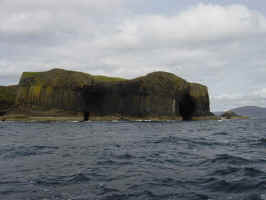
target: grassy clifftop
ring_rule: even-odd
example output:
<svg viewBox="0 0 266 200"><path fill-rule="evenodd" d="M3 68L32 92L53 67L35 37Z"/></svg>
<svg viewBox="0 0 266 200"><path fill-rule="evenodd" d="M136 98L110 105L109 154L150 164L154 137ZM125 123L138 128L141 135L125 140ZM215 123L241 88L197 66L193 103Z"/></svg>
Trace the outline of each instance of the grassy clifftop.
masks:
<svg viewBox="0 0 266 200"><path fill-rule="evenodd" d="M113 82L125 81L128 80L123 78L117 77L111 77L100 75L95 75L91 77L93 78L93 80L101 82L110 82L108 83Z"/></svg>
<svg viewBox="0 0 266 200"><path fill-rule="evenodd" d="M88 74L87 74L80 72L69 71L61 69L55 69L45 72L24 72L21 77L19 84L21 86L30 86L51 87L66 87L70 88L77 87L88 84L91 81L92 77Z"/></svg>
<svg viewBox="0 0 266 200"><path fill-rule="evenodd" d="M183 79L171 73L159 71L158 72L154 72L150 73L145 76L140 77L132 80L132 81L136 81L140 83L140 85L144 88L149 89L150 92L153 92L168 93L168 94L173 96L175 91L180 90L182 90L188 87L188 83Z"/></svg>
<svg viewBox="0 0 266 200"><path fill-rule="evenodd" d="M110 77L99 75L94 76L86 73L55 68L49 71L41 72L24 72L21 77L19 84L24 86L37 85L43 87L56 87L60 88L64 87L71 88L81 87L85 85L91 84L92 81L101 82L107 82L122 81L127 79L118 78L114 77Z"/></svg>

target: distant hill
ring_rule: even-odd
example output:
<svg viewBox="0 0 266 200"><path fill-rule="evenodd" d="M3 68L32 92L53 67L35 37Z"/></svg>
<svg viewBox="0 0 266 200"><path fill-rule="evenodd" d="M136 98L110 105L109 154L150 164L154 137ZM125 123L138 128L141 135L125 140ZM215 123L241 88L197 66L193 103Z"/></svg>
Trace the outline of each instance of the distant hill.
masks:
<svg viewBox="0 0 266 200"><path fill-rule="evenodd" d="M246 106L237 108L229 110L236 113L239 115L246 116L254 118L266 118L266 108L262 107L252 106Z"/></svg>

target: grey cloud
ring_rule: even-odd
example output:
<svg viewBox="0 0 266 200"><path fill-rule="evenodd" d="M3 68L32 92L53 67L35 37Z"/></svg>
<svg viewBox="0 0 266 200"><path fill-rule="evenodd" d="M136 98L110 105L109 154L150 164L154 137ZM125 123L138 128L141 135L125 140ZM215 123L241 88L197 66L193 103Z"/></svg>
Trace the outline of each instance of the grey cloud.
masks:
<svg viewBox="0 0 266 200"><path fill-rule="evenodd" d="M138 16L134 18L127 19L117 27L117 32L110 36L108 34L106 39L102 38L97 43L105 48L150 48L179 47L191 45L195 46L206 43L221 41L243 40L252 37L257 37L265 35L266 31L266 20L264 16L259 13L250 10L244 6L236 5L229 6L209 5L200 4L196 7L193 7L174 16L148 15L150 16Z"/></svg>
<svg viewBox="0 0 266 200"><path fill-rule="evenodd" d="M176 12L172 10L170 14L160 10L153 13L152 7L141 14L131 7L141 2L114 0L88 1L79 0L73 1L54 1L50 0L38 2L34 0L13 0L11 1L0 1L0 84L16 83L14 77L19 78L19 74L24 71L42 71L57 67L87 72L93 74L101 74L131 78L156 70L163 70L175 73L190 81L202 83L208 85L212 99L212 109L217 110L227 107L237 106L237 104L252 103L262 105L263 97L254 94L247 99L248 94L266 87L264 78L266 74L265 66L266 40L266 19L264 15L245 6L239 5L197 4L184 7L178 7ZM215 98L225 94L239 94L239 100ZM160 2L152 4L154 9L159 9ZM147 4L143 1L140 5Z"/></svg>
<svg viewBox="0 0 266 200"><path fill-rule="evenodd" d="M233 97L233 96L231 97L226 95L222 97L214 98L216 97L211 98L212 105L210 106L216 111L226 111L236 107L247 106L247 105L252 106L259 106L266 107L266 97L254 94L250 94L252 95L245 95L241 96L241 95Z"/></svg>

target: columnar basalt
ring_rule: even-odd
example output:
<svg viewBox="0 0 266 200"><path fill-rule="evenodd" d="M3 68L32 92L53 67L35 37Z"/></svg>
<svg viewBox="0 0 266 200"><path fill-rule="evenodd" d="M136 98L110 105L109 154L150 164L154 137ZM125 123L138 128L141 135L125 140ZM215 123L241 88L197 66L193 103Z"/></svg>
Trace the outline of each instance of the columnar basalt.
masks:
<svg viewBox="0 0 266 200"><path fill-rule="evenodd" d="M131 116L141 118L150 118L148 117L157 118L163 117L176 118L181 117L185 120L190 120L194 117L198 117L211 116L212 114L209 108L209 99L207 87L199 84L189 83L173 74L164 72L155 72L136 79L125 81L109 83L93 83L95 84L85 86L81 91L81 95L85 105L84 110L85 114L90 116L105 115L114 115L130 117Z"/></svg>
<svg viewBox="0 0 266 200"><path fill-rule="evenodd" d="M84 73L64 70L60 69L54 69L47 72L24 72L21 77L19 84L18 92L16 99L16 104L17 108L23 112L29 112L39 110L39 111L51 109L60 109L68 111L76 111L80 109L80 97L76 91L76 88L79 88L89 84L92 79L90 75Z"/></svg>
<svg viewBox="0 0 266 200"><path fill-rule="evenodd" d="M154 72L138 78L130 80L101 76L93 76L85 73L70 71L59 69L55 69L45 72L24 72L20 80L18 87L15 104L15 112L39 115L46 113L54 114L59 110L64 112L83 113L85 121L94 117L113 116L117 116L121 118L128 118L132 117L137 118L169 118L174 119L181 118L185 120L190 120L194 117L200 117L211 116L209 105L209 99L207 87L196 83L190 83L179 77L171 73L163 72Z"/></svg>
<svg viewBox="0 0 266 200"><path fill-rule="evenodd" d="M17 86L0 86L0 116L5 115L8 111L12 109L15 103L16 96L17 90Z"/></svg>

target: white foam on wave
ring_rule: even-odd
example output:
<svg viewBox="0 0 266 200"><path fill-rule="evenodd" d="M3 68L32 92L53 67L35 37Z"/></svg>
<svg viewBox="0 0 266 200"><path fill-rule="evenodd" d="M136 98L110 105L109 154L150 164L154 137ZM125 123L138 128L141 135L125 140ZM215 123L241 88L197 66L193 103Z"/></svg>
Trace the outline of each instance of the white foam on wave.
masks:
<svg viewBox="0 0 266 200"><path fill-rule="evenodd" d="M152 122L154 120L134 120L137 122Z"/></svg>

